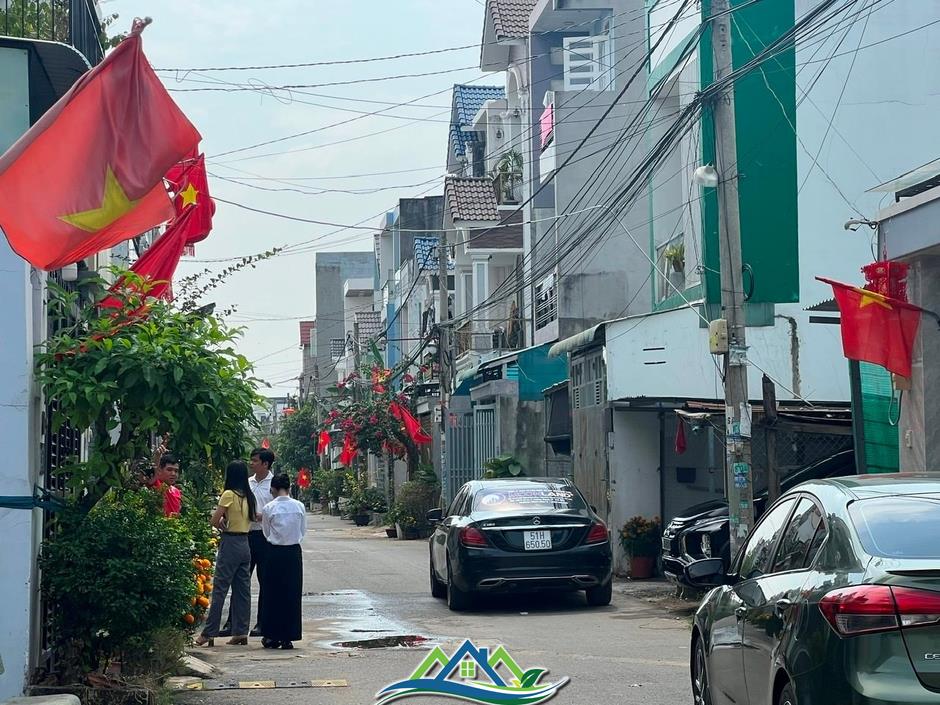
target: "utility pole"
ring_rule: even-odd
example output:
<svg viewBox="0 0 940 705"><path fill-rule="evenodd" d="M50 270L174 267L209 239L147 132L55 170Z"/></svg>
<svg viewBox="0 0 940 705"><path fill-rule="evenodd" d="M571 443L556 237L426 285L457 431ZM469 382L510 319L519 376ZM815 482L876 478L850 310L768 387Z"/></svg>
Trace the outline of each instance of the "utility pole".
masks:
<svg viewBox="0 0 940 705"><path fill-rule="evenodd" d="M447 409L449 389L448 355L449 331L445 322L449 320L448 291L448 275L447 270L448 254L447 231L442 229L439 238L437 250L438 258L439 300L438 305L439 311L437 328L438 332L439 381L439 400L440 474L441 488L446 487L447 458L446 451Z"/></svg>
<svg viewBox="0 0 940 705"><path fill-rule="evenodd" d="M777 463L777 427L778 419L775 384L765 373L762 378L762 394L764 413L764 424L766 443L768 500L771 504L778 499L781 493L780 480Z"/></svg>
<svg viewBox="0 0 940 705"><path fill-rule="evenodd" d="M730 547L732 556L746 539L754 525L751 440L751 416L747 380L747 356L738 185L734 91L733 82L716 96L713 111L716 146L716 168L718 173L719 239L721 302L728 329L728 351L725 355L726 465L730 526ZM733 68L729 0L712 0L712 36L715 83L730 74Z"/></svg>

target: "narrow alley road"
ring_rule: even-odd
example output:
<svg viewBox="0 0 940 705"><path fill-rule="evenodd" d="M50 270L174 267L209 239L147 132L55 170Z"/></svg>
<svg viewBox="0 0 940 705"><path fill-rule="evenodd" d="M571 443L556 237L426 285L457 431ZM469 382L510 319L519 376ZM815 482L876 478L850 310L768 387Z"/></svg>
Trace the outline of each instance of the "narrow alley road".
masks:
<svg viewBox="0 0 940 705"><path fill-rule="evenodd" d="M255 638L247 647L219 646L192 650L195 655L223 669L222 681L277 681L346 680L346 687L216 690L179 694L178 701L187 705L225 705L239 703L317 703L369 705L383 685L408 677L436 643L449 654L467 637L478 646L503 645L523 668L549 668L547 679L571 678L552 703L613 703L674 704L692 701L688 681L688 619L626 594L622 586L615 586L614 601L608 608L588 608L582 594L496 597L480 601L471 613L450 613L444 601L431 598L428 588L428 554L426 541L392 541L377 527L357 528L332 516L309 515L310 531L303 547L305 563L304 639L293 652L263 650ZM361 648L359 643L372 640L376 648ZM444 702L423 696L422 703Z"/></svg>

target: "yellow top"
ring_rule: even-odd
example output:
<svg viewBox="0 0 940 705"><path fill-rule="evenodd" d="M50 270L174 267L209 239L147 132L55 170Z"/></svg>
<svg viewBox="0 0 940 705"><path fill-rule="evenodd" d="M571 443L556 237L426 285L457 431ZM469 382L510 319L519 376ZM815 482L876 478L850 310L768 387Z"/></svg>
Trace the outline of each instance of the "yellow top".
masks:
<svg viewBox="0 0 940 705"><path fill-rule="evenodd" d="M249 505L247 499L230 490L225 490L222 494L219 501L219 506L226 508L225 516L227 524L226 531L240 533L248 532L250 527L249 515Z"/></svg>

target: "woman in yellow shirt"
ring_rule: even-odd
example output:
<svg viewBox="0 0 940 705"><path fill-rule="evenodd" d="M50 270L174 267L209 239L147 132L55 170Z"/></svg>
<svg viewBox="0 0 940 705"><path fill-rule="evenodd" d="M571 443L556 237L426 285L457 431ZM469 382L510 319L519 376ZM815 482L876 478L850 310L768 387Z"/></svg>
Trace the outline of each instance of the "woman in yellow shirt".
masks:
<svg viewBox="0 0 940 705"><path fill-rule="evenodd" d="M216 561L210 607L202 633L194 640L197 646L214 646L214 637L218 634L224 601L230 588L232 592L231 605L233 636L227 643L231 645L247 645L250 621L250 553L248 537L251 522L256 520L256 500L249 486L247 465L239 460L228 464L223 492L211 519L212 526L223 530Z"/></svg>

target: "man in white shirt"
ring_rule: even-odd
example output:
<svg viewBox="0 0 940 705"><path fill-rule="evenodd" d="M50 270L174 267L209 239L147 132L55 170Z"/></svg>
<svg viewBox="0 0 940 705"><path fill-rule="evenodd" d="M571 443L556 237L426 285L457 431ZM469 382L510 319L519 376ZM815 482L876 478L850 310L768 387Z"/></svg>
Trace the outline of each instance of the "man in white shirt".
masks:
<svg viewBox="0 0 940 705"><path fill-rule="evenodd" d="M257 518L251 525L248 536L251 554L250 575L257 569L259 586L259 592L256 624L249 634L254 637L262 636L260 617L264 598L263 581L264 564L269 545L263 533L261 520L264 508L273 498L271 492L271 483L273 476L271 468L276 456L270 449L256 448L250 454L249 467L253 474L249 478L249 485L255 497ZM230 636L230 618L218 635L223 636Z"/></svg>

